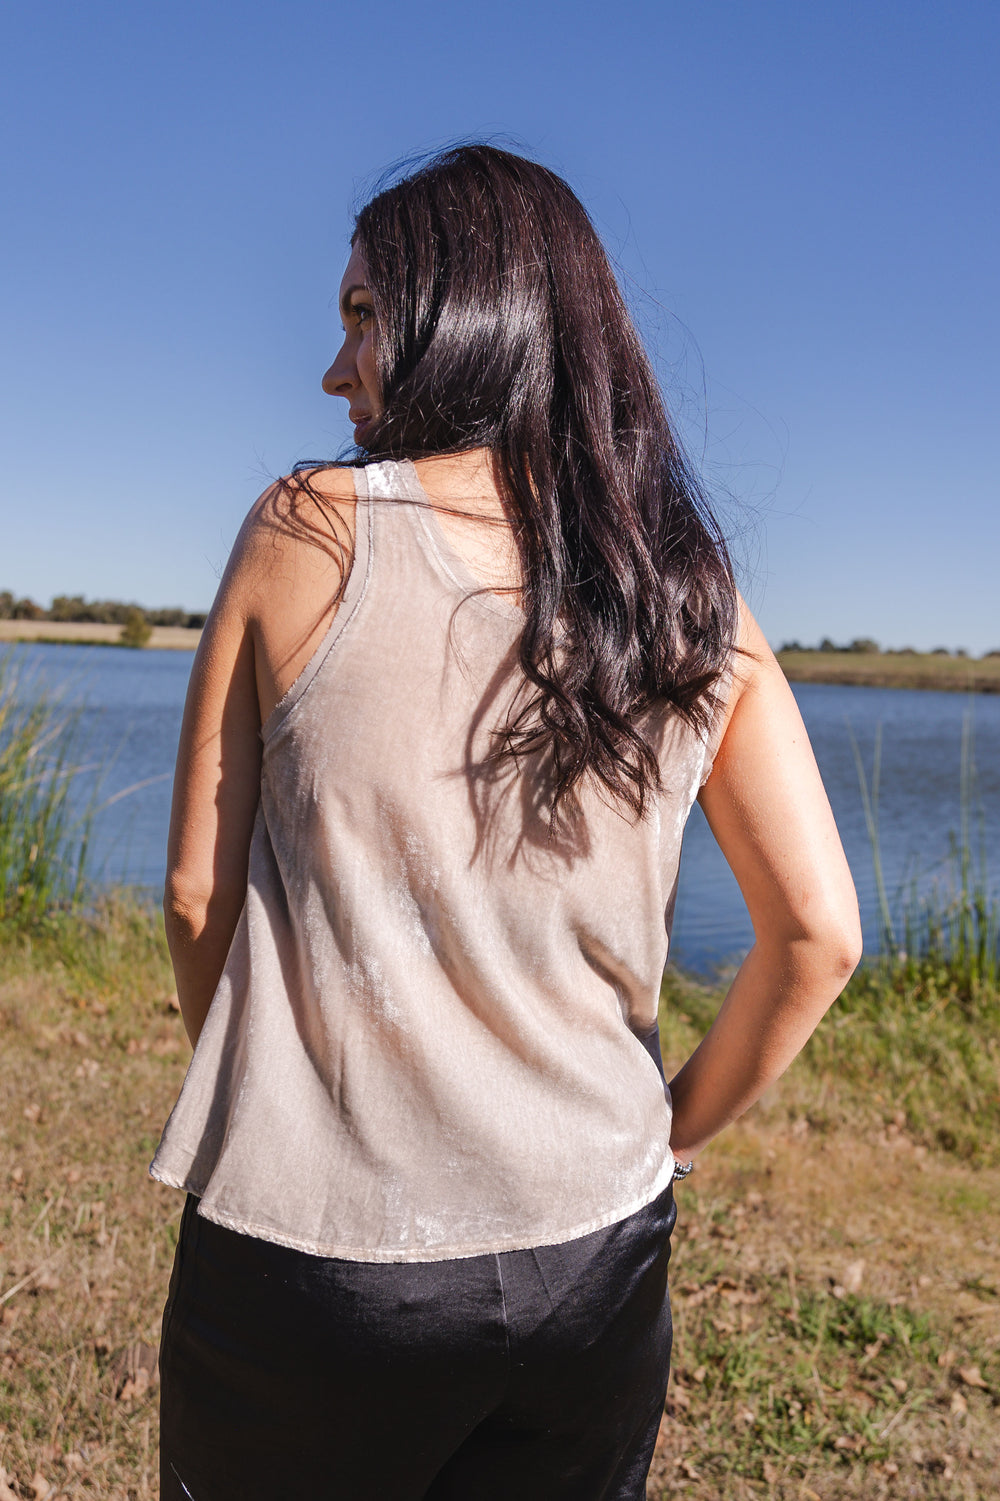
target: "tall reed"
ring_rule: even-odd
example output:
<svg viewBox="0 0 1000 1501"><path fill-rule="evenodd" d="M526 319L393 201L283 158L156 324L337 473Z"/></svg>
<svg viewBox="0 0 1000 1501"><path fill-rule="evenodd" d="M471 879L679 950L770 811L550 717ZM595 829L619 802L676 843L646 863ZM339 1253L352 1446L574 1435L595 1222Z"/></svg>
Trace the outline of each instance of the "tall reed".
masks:
<svg viewBox="0 0 1000 1501"><path fill-rule="evenodd" d="M846 726L857 770L867 833L872 854L879 929L879 954L884 958L897 953L898 947L884 878L879 831L879 801L881 770L882 727L880 722L876 727L873 754L872 778L869 784L859 746L850 724Z"/></svg>
<svg viewBox="0 0 1000 1501"><path fill-rule="evenodd" d="M55 911L79 905L84 892L87 854L92 812L76 813L71 800L72 782L82 769L71 764L75 713L38 684L32 684L30 693L9 656L0 656L0 928L28 928Z"/></svg>
<svg viewBox="0 0 1000 1501"><path fill-rule="evenodd" d="M984 810L979 797L975 763L972 707L963 718L960 766L960 800L959 829L951 834L943 873L929 887L921 882L919 871L899 887L896 918L886 889L880 849L878 810L881 751L881 725L876 732L871 781L867 777L861 753L849 725L848 731L855 759L874 868L879 934L878 965L911 983L930 983L971 998L983 987L995 988L1000 978L1000 905L992 892L988 864Z"/></svg>

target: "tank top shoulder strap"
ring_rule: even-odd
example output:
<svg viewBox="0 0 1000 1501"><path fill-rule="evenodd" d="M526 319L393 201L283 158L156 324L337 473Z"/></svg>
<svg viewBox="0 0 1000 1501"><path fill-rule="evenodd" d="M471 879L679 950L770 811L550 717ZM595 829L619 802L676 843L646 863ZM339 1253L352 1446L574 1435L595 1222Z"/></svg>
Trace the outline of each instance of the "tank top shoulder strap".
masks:
<svg viewBox="0 0 1000 1501"><path fill-rule="evenodd" d="M477 588L477 581L463 575L461 567L449 566L456 561L444 541L432 508L412 462L408 460L379 460L357 470L356 484L370 500L371 526L378 539L379 569L388 567L394 575L395 588L404 571L412 588L446 588L463 595Z"/></svg>
<svg viewBox="0 0 1000 1501"><path fill-rule="evenodd" d="M310 659L261 727L260 738L266 744L297 703L302 699L357 613L369 589L372 574L374 546L372 519L372 504L363 469L354 469L356 501L353 551L349 570L336 612L329 628Z"/></svg>
<svg viewBox="0 0 1000 1501"><path fill-rule="evenodd" d="M404 460L385 459L372 462L355 468L355 484L358 495L375 500L406 501L416 499L412 464Z"/></svg>

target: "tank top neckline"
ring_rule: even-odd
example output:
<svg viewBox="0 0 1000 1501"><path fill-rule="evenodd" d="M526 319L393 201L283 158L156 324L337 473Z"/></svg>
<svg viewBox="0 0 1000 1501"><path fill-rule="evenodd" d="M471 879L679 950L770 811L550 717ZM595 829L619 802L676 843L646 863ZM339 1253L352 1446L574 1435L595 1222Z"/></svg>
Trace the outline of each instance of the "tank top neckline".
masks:
<svg viewBox="0 0 1000 1501"><path fill-rule="evenodd" d="M494 590L475 574L447 537L431 500L421 482L414 463L408 459L387 462L396 470L407 499L413 502L412 512L417 523L416 529L433 563L451 585L458 588L470 603L511 619L523 621L524 613L520 605Z"/></svg>
<svg viewBox="0 0 1000 1501"><path fill-rule="evenodd" d="M377 544L377 523L374 512L377 501L399 499L412 503L399 508L412 517L414 535L433 568L448 585L461 593L465 602L511 621L524 621L522 607L492 591L471 571L447 538L411 460L384 460L354 468L356 501L353 555L335 618L310 659L261 725L260 738L265 745L311 686L325 661L346 631L367 592ZM369 472L381 471L375 486L369 484Z"/></svg>

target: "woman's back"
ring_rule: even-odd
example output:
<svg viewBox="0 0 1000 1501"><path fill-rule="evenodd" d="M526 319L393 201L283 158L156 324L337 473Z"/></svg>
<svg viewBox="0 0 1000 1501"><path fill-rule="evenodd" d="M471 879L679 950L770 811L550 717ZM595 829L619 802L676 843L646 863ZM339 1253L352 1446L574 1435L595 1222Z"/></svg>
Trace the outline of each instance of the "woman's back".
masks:
<svg viewBox="0 0 1000 1501"><path fill-rule="evenodd" d="M254 636L257 689L262 722L311 659L338 610L342 567L349 566L354 543L356 492L353 467L343 466L318 470L266 492L252 514L242 542L248 555L243 587ZM437 526L475 583L517 599L522 570L487 452L475 451L419 460L413 466L426 498L436 509Z"/></svg>
<svg viewBox="0 0 1000 1501"><path fill-rule="evenodd" d="M354 562L333 622L273 707L264 699L261 803L251 844L248 899L182 1095L154 1164L155 1175L202 1196L202 1214L226 1225L317 1253L370 1261L435 1259L568 1240L627 1216L662 1192L672 1173L669 1106L651 1051L684 820L709 765L703 741L674 714L652 715L646 731L661 761L662 788L640 821L585 786L574 813L553 825L545 754L497 764L490 754L523 684L515 653L523 621L502 528L448 515L448 535L410 463L384 462L356 470L359 500L350 517ZM250 543L246 553L269 561L258 573L260 637L308 640L325 601L301 585L315 564L301 549L331 558L306 531L263 519L268 546ZM467 509L489 510L489 490L470 487L471 458L446 475Z"/></svg>

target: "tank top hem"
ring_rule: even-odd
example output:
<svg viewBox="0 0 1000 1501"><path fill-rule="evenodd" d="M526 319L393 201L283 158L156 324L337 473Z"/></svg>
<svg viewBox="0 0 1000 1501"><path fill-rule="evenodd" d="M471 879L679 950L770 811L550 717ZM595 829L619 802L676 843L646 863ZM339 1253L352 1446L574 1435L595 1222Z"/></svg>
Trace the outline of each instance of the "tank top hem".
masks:
<svg viewBox="0 0 1000 1501"><path fill-rule="evenodd" d="M565 1229L550 1230L534 1235L517 1235L458 1245L422 1246L408 1248L347 1246L336 1242L318 1242L257 1223L251 1219L231 1213L205 1201L208 1185L200 1185L181 1175L171 1173L151 1163L149 1176L165 1185L200 1197L198 1215L221 1227L270 1243L319 1257L363 1263L383 1264L430 1263L553 1246L577 1240L629 1218L656 1200L672 1182L675 1159L669 1152L649 1189L625 1204Z"/></svg>

